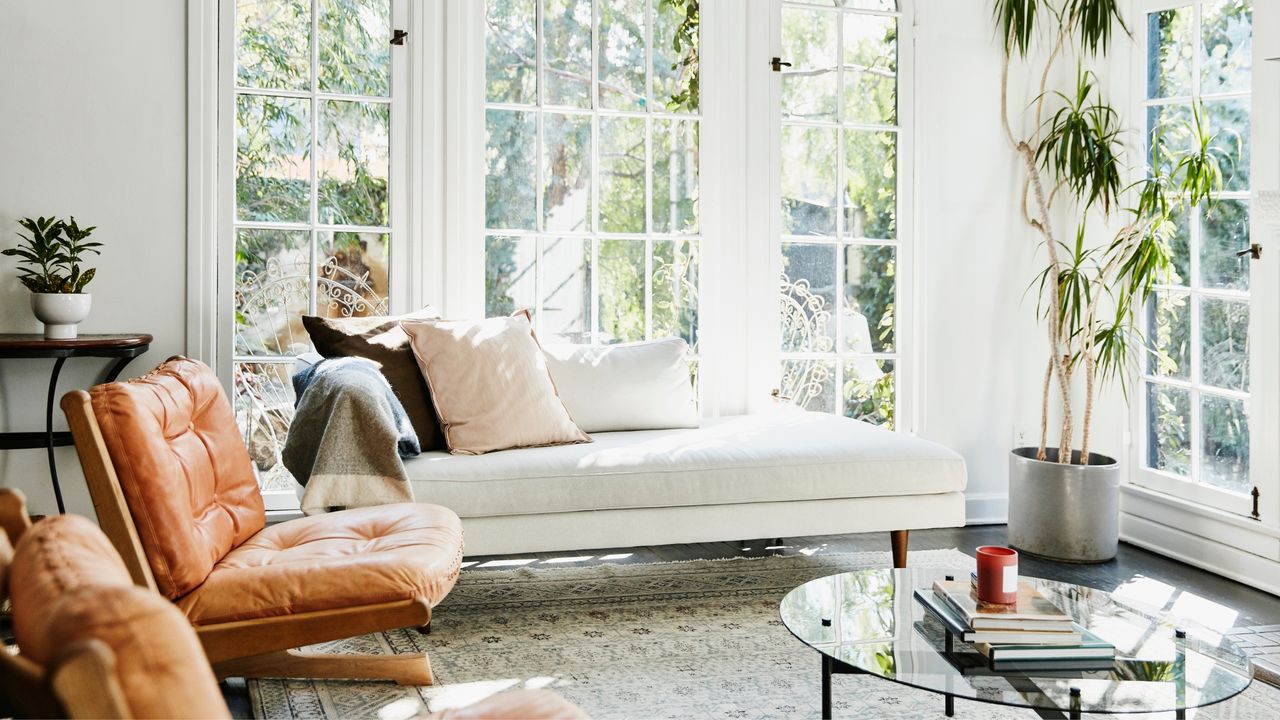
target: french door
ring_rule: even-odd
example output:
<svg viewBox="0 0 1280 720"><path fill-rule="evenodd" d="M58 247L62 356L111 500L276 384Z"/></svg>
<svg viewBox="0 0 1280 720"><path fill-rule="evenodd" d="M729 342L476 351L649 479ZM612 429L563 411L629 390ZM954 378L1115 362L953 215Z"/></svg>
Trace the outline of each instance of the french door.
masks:
<svg viewBox="0 0 1280 720"><path fill-rule="evenodd" d="M403 49L391 41L407 15L406 0L222 0L220 23L220 193L221 197L219 285L232 291L220 293L219 367L230 368L233 405L270 510L296 508L295 483L279 457L293 414L294 397L291 381L296 356L312 349L300 319L303 314L343 317L389 314L394 298L405 297L404 188L406 64Z"/></svg>
<svg viewBox="0 0 1280 720"><path fill-rule="evenodd" d="M907 429L902 378L911 361L909 342L912 252L911 171L911 91L912 26L909 0L859 0L855 2L785 2L778 4L779 55L772 68L780 75L778 156L780 229L775 235L780 271L780 361L777 393L808 409L835 413L891 428Z"/></svg>
<svg viewBox="0 0 1280 720"><path fill-rule="evenodd" d="M1146 310L1145 333L1153 351L1147 356L1135 404L1134 483L1231 513L1260 520L1262 504L1256 498L1274 492L1276 480L1259 467L1274 467L1275 442L1267 440L1258 392L1272 386L1271 377L1260 377L1254 370L1275 374L1262 361L1276 344L1276 334L1256 300L1264 255L1254 235L1251 207L1252 0L1183 0L1179 2L1138 3L1142 117L1146 120L1148 144L1159 143L1173 150L1184 149L1194 140L1184 131L1200 116L1215 136L1224 175L1223 191L1210 204L1189 210L1179 221L1171 241L1174 268L1167 284L1160 287Z"/></svg>

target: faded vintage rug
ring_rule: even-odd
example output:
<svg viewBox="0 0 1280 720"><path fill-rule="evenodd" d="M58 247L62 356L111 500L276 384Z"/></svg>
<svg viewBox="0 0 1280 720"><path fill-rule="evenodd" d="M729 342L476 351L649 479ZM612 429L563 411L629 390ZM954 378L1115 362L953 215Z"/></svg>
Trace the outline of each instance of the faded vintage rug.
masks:
<svg viewBox="0 0 1280 720"><path fill-rule="evenodd" d="M374 718L394 720L469 703L496 692L519 687L550 687L581 706L595 718L814 718L819 716L819 655L793 638L778 619L778 602L790 589L811 579L846 570L889 565L888 552L669 563L464 572L455 590L436 611L431 635L401 629L319 647L337 651L386 653L428 651L437 680L435 687L415 688L375 682L286 680L250 681L249 686L254 715L263 718ZM871 677L839 676L833 680L834 716L866 719L943 717L941 697ZM1275 718L1280 707L1280 691L1257 682L1234 700L1187 716L1214 720ZM955 717L988 720L1036 718L1031 711L957 700ZM968 571L974 560L956 550L912 551L911 565Z"/></svg>

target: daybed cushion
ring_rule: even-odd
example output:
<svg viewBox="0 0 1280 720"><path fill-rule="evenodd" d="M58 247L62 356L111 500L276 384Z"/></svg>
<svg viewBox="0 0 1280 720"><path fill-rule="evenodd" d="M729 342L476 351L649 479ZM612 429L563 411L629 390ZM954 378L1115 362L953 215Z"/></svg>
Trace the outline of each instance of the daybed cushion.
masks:
<svg viewBox="0 0 1280 720"><path fill-rule="evenodd" d="M964 462L958 454L937 444L824 413L782 413L706 419L700 428L595 434L593 444L518 449L478 456L459 456L430 451L404 463L418 500L450 507L464 518L614 509L687 506L945 493L962 491L967 483Z"/></svg>
<svg viewBox="0 0 1280 720"><path fill-rule="evenodd" d="M688 344L683 339L674 337L654 341L608 345L545 345L543 351L548 369L561 399L576 424L586 433L699 427L699 416L689 371Z"/></svg>

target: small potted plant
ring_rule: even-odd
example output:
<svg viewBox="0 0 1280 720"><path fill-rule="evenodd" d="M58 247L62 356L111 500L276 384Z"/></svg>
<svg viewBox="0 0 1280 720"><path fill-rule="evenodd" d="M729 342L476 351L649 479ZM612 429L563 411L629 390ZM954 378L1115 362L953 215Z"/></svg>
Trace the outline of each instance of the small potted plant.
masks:
<svg viewBox="0 0 1280 720"><path fill-rule="evenodd" d="M45 339L74 339L77 335L77 325L88 316L91 305L91 295L82 291L95 275L95 268L81 269L82 258L89 253L100 254L101 243L86 241L96 227L80 228L73 216L67 221L43 217L19 219L19 223L29 234L18 233L21 240L17 247L0 251L5 256L18 257L20 280L32 293L31 302L33 315L44 324Z"/></svg>

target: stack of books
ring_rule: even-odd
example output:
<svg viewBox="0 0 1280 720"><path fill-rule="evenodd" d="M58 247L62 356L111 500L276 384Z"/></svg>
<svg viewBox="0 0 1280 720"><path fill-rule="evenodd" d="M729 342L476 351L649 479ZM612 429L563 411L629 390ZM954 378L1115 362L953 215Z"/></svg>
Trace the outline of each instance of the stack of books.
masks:
<svg viewBox="0 0 1280 720"><path fill-rule="evenodd" d="M978 600L972 581L937 581L931 590L916 590L915 599L959 640L969 643L988 660L992 669L1088 670L1109 668L1115 660L1116 649L1076 623L1028 582L1020 581L1016 603L1008 605L987 604Z"/></svg>

